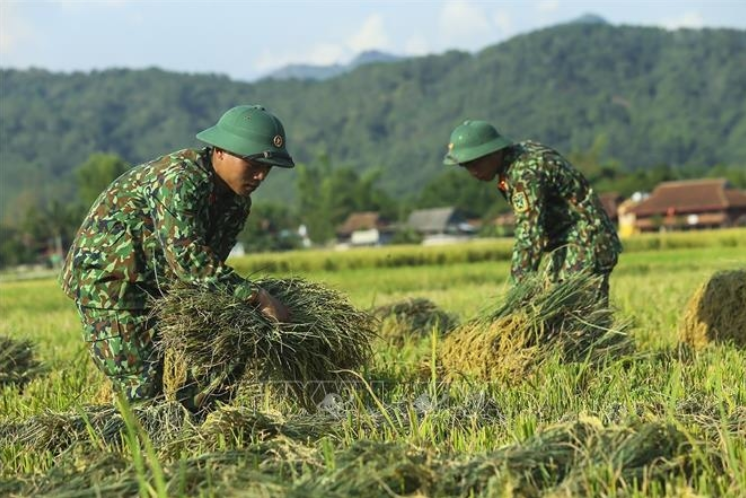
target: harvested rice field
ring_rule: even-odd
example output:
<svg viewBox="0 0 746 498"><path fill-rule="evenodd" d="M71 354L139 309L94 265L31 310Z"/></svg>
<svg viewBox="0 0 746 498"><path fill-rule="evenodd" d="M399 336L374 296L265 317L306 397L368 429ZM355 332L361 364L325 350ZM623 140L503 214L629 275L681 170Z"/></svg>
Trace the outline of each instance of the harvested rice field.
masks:
<svg viewBox="0 0 746 498"><path fill-rule="evenodd" d="M642 240L631 243L611 278L611 308L599 308L586 298L590 282L581 278L552 287L539 279L520 289L509 290L505 244L494 249L501 257L462 257L455 246L434 255L419 247L376 250L380 252L305 253L294 267L294 255L251 256L233 262L242 274L252 274L294 304L297 324L276 330L222 296L175 291L161 307L169 381L176 384L186 375L175 368L189 363L204 369L243 361L235 399L207 414L194 415L171 397L156 405L130 406L113 396L86 353L74 304L64 296L53 279L0 282L0 496L109 497L236 496L289 497L441 497L744 497L746 488L746 231L733 231L725 244L698 243L706 234L679 236L669 245ZM197 339L205 328L213 346L206 349ZM489 246L479 243L471 254L490 255Z"/></svg>

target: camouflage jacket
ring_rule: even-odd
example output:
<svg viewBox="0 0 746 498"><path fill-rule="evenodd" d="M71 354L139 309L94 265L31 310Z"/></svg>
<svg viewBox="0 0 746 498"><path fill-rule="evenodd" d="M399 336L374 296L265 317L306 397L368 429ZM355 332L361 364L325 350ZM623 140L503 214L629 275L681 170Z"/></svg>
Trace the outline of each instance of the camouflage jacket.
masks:
<svg viewBox="0 0 746 498"><path fill-rule="evenodd" d="M532 141L525 141L511 146L506 152L498 187L512 207L516 219L515 242L512 258L511 275L513 282L519 282L527 274L538 270L543 254L564 249L562 264L566 268L554 268L555 272L570 271L587 268L595 272L610 272L615 265L622 247L615 228L605 211L598 197L584 176L556 151Z"/></svg>
<svg viewBox="0 0 746 498"><path fill-rule="evenodd" d="M147 309L151 296L157 297L175 281L207 285L224 284L239 297L249 297L255 288L224 263L244 225L251 206L250 198L239 197L217 182L211 162L211 148L181 150L133 168L114 181L95 201L82 224L67 255L60 279L64 292L83 306L110 309Z"/></svg>

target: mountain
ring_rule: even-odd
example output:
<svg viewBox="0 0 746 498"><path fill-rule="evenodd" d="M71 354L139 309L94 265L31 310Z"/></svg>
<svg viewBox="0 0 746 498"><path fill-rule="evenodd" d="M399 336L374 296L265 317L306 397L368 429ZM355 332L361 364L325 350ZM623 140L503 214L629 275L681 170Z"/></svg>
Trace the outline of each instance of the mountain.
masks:
<svg viewBox="0 0 746 498"><path fill-rule="evenodd" d="M349 69L353 69L366 64L379 63L386 63L399 61L403 57L374 50L365 51L360 54L348 64Z"/></svg>
<svg viewBox="0 0 746 498"><path fill-rule="evenodd" d="M336 64L325 66L302 64L290 64L270 73L261 79L287 80L288 79L311 80L325 80L342 74L348 70L347 66Z"/></svg>
<svg viewBox="0 0 746 498"><path fill-rule="evenodd" d="M134 164L182 147L197 145L194 133L214 123L223 111L238 103L262 103L284 120L289 149L299 163L314 164L325 156L333 166L347 165L361 172L380 171L379 185L398 198L413 194L444 171L441 161L451 129L465 119L487 119L515 140L531 138L552 146L565 154L587 151L600 142L599 159L630 171L664 165L675 167L746 166L746 30L713 29L669 31L650 27L612 26L599 23L572 23L525 34L473 54L456 51L382 64L365 64L329 80L264 80L253 83L237 82L224 76L170 73L158 69L136 70L118 69L60 74L41 70L0 70L0 208L3 216L13 216L23 202L74 195L72 171L94 152L112 152ZM293 194L293 172L277 171L258 194L275 199L289 199Z"/></svg>
<svg viewBox="0 0 746 498"><path fill-rule="evenodd" d="M588 13L568 22L567 24L594 24L609 25L608 21L607 21L602 17L592 13Z"/></svg>
<svg viewBox="0 0 746 498"><path fill-rule="evenodd" d="M325 66L301 64L291 64L272 72L262 79L285 80L289 79L310 80L324 80L335 77L353 70L363 65L375 63L385 63L398 61L402 57L378 51L365 51L360 54L349 63L344 65L336 64Z"/></svg>

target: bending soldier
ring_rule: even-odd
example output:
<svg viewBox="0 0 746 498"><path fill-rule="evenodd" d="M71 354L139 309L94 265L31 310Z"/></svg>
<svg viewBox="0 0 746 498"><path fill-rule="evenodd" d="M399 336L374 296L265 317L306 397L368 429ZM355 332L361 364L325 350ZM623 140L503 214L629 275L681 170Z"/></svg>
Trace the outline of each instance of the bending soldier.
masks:
<svg viewBox="0 0 746 498"><path fill-rule="evenodd" d="M511 206L516 219L515 240L511 268L511 281L518 284L527 274L538 271L543 254L551 254L547 270L553 281L561 281L573 272L588 271L599 276L599 299L604 305L608 304L609 286L609 275L616 264L622 247L615 229L596 194L585 177L555 150L533 141L514 142L501 134L488 122L467 120L452 132L443 164L463 166L476 179L486 182L497 180L498 189Z"/></svg>

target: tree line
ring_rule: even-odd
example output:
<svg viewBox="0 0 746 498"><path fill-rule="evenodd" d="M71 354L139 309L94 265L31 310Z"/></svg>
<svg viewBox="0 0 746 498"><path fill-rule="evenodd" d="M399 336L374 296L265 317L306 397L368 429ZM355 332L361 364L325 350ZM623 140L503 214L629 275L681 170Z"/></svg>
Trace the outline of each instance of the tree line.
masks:
<svg viewBox="0 0 746 498"><path fill-rule="evenodd" d="M133 165L179 148L196 145L195 132L213 124L223 111L239 103L262 103L283 119L288 135L288 147L298 162L316 166L319 158L330 158L333 169L348 168L367 180L370 170L379 171L376 185L398 201L415 196L422 186L442 173L441 159L451 130L465 118L489 120L513 140L534 139L568 154L593 150L595 141L603 137L599 161L624 172L646 171L664 164L675 170L745 167L746 163L746 64L739 63L746 52L746 31L719 29L665 31L657 28L577 24L553 27L516 37L475 54L454 51L382 64L371 64L323 82L293 80L244 83L218 75L178 74L157 69L54 73L42 70L0 70L0 209L5 218L18 219L34 202L40 209L53 199L63 203L78 192L73 170L95 152L112 153ZM297 201L281 182L270 182L257 198L278 203Z"/></svg>
<svg viewBox="0 0 746 498"><path fill-rule="evenodd" d="M381 170L370 170L362 174L348 166L335 167L329 156L320 156L312 163L298 165L295 169L275 172L282 182L293 185L296 193L291 201L260 199L253 204L251 216L239 238L248 252L276 251L299 248L301 241L297 234L299 225L305 225L314 244L326 244L334 239L337 229L352 212L376 211L393 222L404 222L413 209L454 206L471 216L485 221L483 235L492 235L490 221L497 215L510 209L494 186L476 181L460 168L445 168L426 183L421 190L401 198L395 198L381 187ZM75 195L65 202L52 198L43 204L28 203L17 218L0 220L0 268L31 263L51 263L57 251L67 249L89 208L108 184L132 166L116 154L96 153L74 169ZM599 192L614 191L626 197L637 191L651 191L659 182L702 177L726 177L736 186L746 189L746 168L674 168L664 165L628 173L614 163L600 160L604 140L599 140L591 150L570 155L569 159L582 170ZM408 243L412 240L404 233L397 240Z"/></svg>

